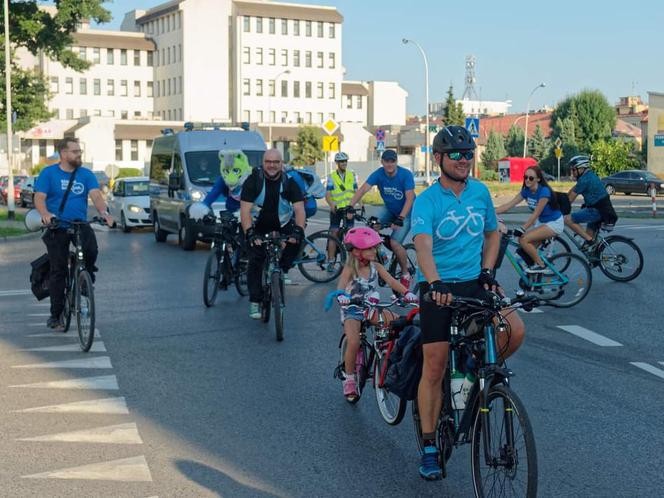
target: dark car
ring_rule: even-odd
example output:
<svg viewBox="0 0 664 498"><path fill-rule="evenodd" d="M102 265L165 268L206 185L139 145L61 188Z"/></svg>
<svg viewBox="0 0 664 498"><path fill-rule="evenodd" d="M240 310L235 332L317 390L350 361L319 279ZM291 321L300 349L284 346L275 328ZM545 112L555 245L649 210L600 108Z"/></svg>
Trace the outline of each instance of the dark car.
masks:
<svg viewBox="0 0 664 498"><path fill-rule="evenodd" d="M14 175L14 201L17 205L20 201L20 197L21 183L28 177L20 175ZM0 179L0 196L2 199L2 201L6 206L7 202L7 198L8 180L8 176L2 176Z"/></svg>
<svg viewBox="0 0 664 498"><path fill-rule="evenodd" d="M34 206L34 184L37 178L36 176L29 177L21 183L20 194L19 202L21 207L25 207Z"/></svg>
<svg viewBox="0 0 664 498"><path fill-rule="evenodd" d="M624 193L628 195L633 193L650 194L651 185L654 185L658 193L664 192L664 181L651 172L642 170L625 170L603 178L602 181L606 189L607 193L611 195L615 193Z"/></svg>
<svg viewBox="0 0 664 498"><path fill-rule="evenodd" d="M110 182L108 175L103 171L93 171L93 173L97 179L100 189L104 194L108 193L109 189L109 180Z"/></svg>

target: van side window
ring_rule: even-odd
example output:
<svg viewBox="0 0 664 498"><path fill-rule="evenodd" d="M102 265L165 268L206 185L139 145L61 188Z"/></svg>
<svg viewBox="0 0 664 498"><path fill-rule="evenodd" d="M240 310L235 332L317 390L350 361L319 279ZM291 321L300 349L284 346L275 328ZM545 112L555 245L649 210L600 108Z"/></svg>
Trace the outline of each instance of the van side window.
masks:
<svg viewBox="0 0 664 498"><path fill-rule="evenodd" d="M166 152L158 151L160 152L153 152L150 169L150 177L151 181L164 186L168 186L168 175L171 165L171 154Z"/></svg>
<svg viewBox="0 0 664 498"><path fill-rule="evenodd" d="M120 181L117 181L114 186L114 192L113 192L115 196L122 196L124 195L123 190L123 186L124 182Z"/></svg>
<svg viewBox="0 0 664 498"><path fill-rule="evenodd" d="M183 172L182 163L180 155L178 151L176 151L173 156L173 163L172 172L175 173L182 178Z"/></svg>

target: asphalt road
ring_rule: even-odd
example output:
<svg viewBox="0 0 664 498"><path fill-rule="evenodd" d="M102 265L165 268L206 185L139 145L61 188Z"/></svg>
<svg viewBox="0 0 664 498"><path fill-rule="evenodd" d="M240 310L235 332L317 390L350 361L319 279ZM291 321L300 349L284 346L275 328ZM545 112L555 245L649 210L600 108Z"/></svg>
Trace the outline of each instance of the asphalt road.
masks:
<svg viewBox="0 0 664 498"><path fill-rule="evenodd" d="M340 328L337 312L322 311L323 297L334 285L313 285L294 272L295 285L287 288L286 341L277 344L272 327L247 318L248 302L231 290L221 294L215 307L206 310L202 302L202 275L208 249L201 243L195 252L183 252L173 241L158 245L149 231L126 234L118 232L97 232L101 251L96 289L98 324L97 352L55 351L51 348L77 344L72 332L60 335L44 328L48 308L26 293L29 262L44 251L38 237L0 244L0 426L0 496L130 497L225 496L229 497L472 496L469 448L454 452L446 481L426 484L417 475L418 458L410 415L397 427L388 427L380 417L370 388L355 407L343 401L340 383L333 378ZM527 406L537 439L540 496L662 496L664 362L662 282L664 278L664 224L625 220L617 231L635 237L646 257L645 271L635 282L624 284L609 281L597 271L589 297L571 310L547 309L526 315L527 341L508 365L517 373L512 385ZM560 328L578 326L616 344L572 328L579 336ZM502 268L499 276L511 292L509 269ZM57 362L95 359L79 368Z"/></svg>

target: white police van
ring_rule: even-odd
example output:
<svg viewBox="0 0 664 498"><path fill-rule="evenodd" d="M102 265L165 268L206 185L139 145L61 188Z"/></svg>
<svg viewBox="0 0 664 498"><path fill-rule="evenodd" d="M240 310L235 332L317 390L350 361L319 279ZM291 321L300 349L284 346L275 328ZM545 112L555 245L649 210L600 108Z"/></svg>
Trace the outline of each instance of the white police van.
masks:
<svg viewBox="0 0 664 498"><path fill-rule="evenodd" d="M180 246L185 250L193 250L200 233L204 234L209 231L205 226L194 222L187 215L187 208L194 202L202 201L211 189L220 174L218 152L224 149L242 150L246 154L252 168L261 166L266 147L264 139L259 132L249 129L248 123L243 123L239 126L214 123L194 123L186 122L183 131L174 133L172 129L162 130L162 135L153 141L150 165L150 206L156 242L164 242L169 234L177 234ZM220 202L213 205L215 212L224 208L224 203Z"/></svg>

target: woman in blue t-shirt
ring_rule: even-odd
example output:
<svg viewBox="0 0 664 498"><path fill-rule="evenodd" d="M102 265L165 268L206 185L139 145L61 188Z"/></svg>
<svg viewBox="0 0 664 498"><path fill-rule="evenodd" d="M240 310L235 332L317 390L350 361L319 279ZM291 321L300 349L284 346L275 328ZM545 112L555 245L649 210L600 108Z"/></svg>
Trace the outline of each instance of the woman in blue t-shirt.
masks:
<svg viewBox="0 0 664 498"><path fill-rule="evenodd" d="M523 250L535 263L526 270L531 273L545 272L546 268L537 252L537 248L542 241L562 233L564 228L564 220L555 194L548 184L539 166L532 166L525 171L522 189L512 200L496 208L496 214L505 213L526 199L532 214L521 227L520 245Z"/></svg>

